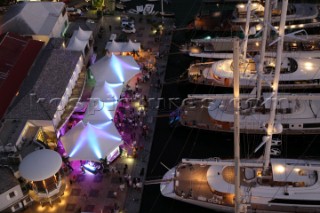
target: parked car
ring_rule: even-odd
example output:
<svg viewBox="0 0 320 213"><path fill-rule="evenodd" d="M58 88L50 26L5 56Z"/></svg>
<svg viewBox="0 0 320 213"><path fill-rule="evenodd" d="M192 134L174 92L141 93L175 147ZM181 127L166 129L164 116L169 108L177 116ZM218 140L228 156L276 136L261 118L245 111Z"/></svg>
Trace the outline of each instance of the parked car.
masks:
<svg viewBox="0 0 320 213"><path fill-rule="evenodd" d="M78 16L82 15L82 11L79 9L72 7L67 7L66 10L69 15L80 15Z"/></svg>
<svg viewBox="0 0 320 213"><path fill-rule="evenodd" d="M137 30L133 27L128 26L130 25L126 25L126 26L122 28L122 31L126 33L135 33L136 31Z"/></svg>
<svg viewBox="0 0 320 213"><path fill-rule="evenodd" d="M123 28L128 25L129 26L133 28L134 28L134 19L127 16L121 16L121 27Z"/></svg>

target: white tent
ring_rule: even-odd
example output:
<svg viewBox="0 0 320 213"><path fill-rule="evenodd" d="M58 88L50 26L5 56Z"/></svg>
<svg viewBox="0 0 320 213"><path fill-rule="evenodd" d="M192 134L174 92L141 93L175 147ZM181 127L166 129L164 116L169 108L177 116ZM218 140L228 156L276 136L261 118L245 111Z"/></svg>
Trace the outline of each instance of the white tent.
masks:
<svg viewBox="0 0 320 213"><path fill-rule="evenodd" d="M110 83L124 83L128 81L132 78L137 74L140 73L140 68L132 56L117 56L112 54L111 56L105 56L99 60L94 64L90 66L90 70L91 70L97 82L102 82L106 81Z"/></svg>
<svg viewBox="0 0 320 213"><path fill-rule="evenodd" d="M91 99L91 100L87 109L85 113L83 121L86 122L84 123L90 122L90 123L94 121L104 122L112 120L114 117L114 116L118 102L117 101L103 102L98 99Z"/></svg>
<svg viewBox="0 0 320 213"><path fill-rule="evenodd" d="M75 30L68 44L67 49L69 50L82 51L83 54L85 54L85 49L88 44L90 39L92 36L92 31L86 31L82 30L79 26L79 28L76 32Z"/></svg>
<svg viewBox="0 0 320 213"><path fill-rule="evenodd" d="M96 85L92 93L91 98L95 99L99 99L100 101L105 102L114 101L119 99L122 92L123 87L123 83L109 83L105 81L106 82L101 82L101 83Z"/></svg>
<svg viewBox="0 0 320 213"><path fill-rule="evenodd" d="M105 49L109 52L121 52L122 46L123 45L119 42L114 41L116 40L112 40L111 42L107 42Z"/></svg>
<svg viewBox="0 0 320 213"><path fill-rule="evenodd" d="M90 39L92 36L92 31L86 31L82 30L82 29L79 25L79 29L73 33L75 34L75 35L79 40L86 41L90 40Z"/></svg>
<svg viewBox="0 0 320 213"><path fill-rule="evenodd" d="M141 48L141 44L136 42L132 42L130 39L128 42L117 42L113 40L112 42L107 42L105 49L109 52L113 53L126 52L130 52L134 51L139 52Z"/></svg>
<svg viewBox="0 0 320 213"><path fill-rule="evenodd" d="M72 36L66 49L68 50L81 51L84 55L85 53L85 47L87 46L88 42L89 41L85 41L79 40L76 36Z"/></svg>
<svg viewBox="0 0 320 213"><path fill-rule="evenodd" d="M122 52L129 52L136 51L136 52L140 51L140 47L141 45L140 43L132 42L130 39L128 42L124 43L123 47Z"/></svg>
<svg viewBox="0 0 320 213"><path fill-rule="evenodd" d="M115 126L113 121L100 122L98 121L92 121L94 122L90 122L90 124L97 128L106 132L110 133L110 134L115 136L121 138L121 134L120 136L119 132Z"/></svg>
<svg viewBox="0 0 320 213"><path fill-rule="evenodd" d="M86 125L81 121L61 138L61 140L64 146L65 150L68 154L71 160L81 160L98 161L102 158L104 158L110 155L116 149L122 144L122 140L118 132L107 132L97 128L89 123Z"/></svg>

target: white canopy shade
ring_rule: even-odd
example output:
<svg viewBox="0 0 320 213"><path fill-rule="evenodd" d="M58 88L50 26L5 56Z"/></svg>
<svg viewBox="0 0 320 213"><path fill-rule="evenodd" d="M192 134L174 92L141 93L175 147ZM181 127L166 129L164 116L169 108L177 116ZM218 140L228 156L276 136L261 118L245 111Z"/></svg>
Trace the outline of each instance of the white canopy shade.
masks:
<svg viewBox="0 0 320 213"><path fill-rule="evenodd" d="M110 134L115 136L121 138L121 136L119 132L115 126L113 121L107 121L103 122L99 121L92 121L94 122L90 122L90 124L97 128L106 132L110 133Z"/></svg>
<svg viewBox="0 0 320 213"><path fill-rule="evenodd" d="M68 133L60 138L63 144L66 152L68 153L71 160L81 160L98 161L102 158L108 156L111 152L122 144L122 141L119 133L113 132L108 132L97 128L89 123L86 126L81 120L77 125L72 128ZM112 125L114 124L110 121L109 121Z"/></svg>
<svg viewBox="0 0 320 213"><path fill-rule="evenodd" d="M85 48L88 42L89 41L83 41L78 39L77 37L73 36L70 40L70 41L66 49L68 50L81 51L84 55L85 51Z"/></svg>
<svg viewBox="0 0 320 213"><path fill-rule="evenodd" d="M118 102L117 101L103 102L98 99L94 100L93 98L90 102L88 107L85 113L83 121L86 123L88 122L99 121L103 122L110 121L114 118L114 116Z"/></svg>
<svg viewBox="0 0 320 213"><path fill-rule="evenodd" d="M92 34L92 31L86 31L82 30L82 29L79 25L79 29L78 30L74 32L76 37L80 40L87 41L91 38Z"/></svg>
<svg viewBox="0 0 320 213"><path fill-rule="evenodd" d="M84 55L85 53L85 48L88 44L90 39L92 36L92 31L86 31L82 30L79 26L79 30L75 31L74 32L68 44L67 48L68 50L81 51Z"/></svg>
<svg viewBox="0 0 320 213"><path fill-rule="evenodd" d="M97 82L102 82L106 81L110 83L124 83L128 81L132 78L137 74L140 73L140 68L132 56L117 56L112 54L111 56L105 56L99 60L94 64L90 66L90 70L91 70Z"/></svg>
<svg viewBox="0 0 320 213"><path fill-rule="evenodd" d="M121 52L122 47L122 43L121 42L117 42L114 40L110 41L112 42L107 42L105 49L110 52Z"/></svg>
<svg viewBox="0 0 320 213"><path fill-rule="evenodd" d="M123 87L123 83L109 83L105 81L106 82L101 82L101 83L96 85L92 93L91 98L96 99L98 99L103 102L114 101L119 99L122 92Z"/></svg>
<svg viewBox="0 0 320 213"><path fill-rule="evenodd" d="M130 39L123 47L123 52L138 51L140 50L140 43L132 42Z"/></svg>
<svg viewBox="0 0 320 213"><path fill-rule="evenodd" d="M141 44L136 42L132 42L130 39L128 42L117 42L113 40L112 42L107 42L105 49L109 51L110 52L130 52L134 51L138 52L140 50L141 46Z"/></svg>
<svg viewBox="0 0 320 213"><path fill-rule="evenodd" d="M59 171L62 165L62 160L60 155L56 152L52 150L46 149L42 149L33 152L28 155L24 158L19 166L19 171L22 177L30 181L41 181L53 176L55 174Z"/></svg>

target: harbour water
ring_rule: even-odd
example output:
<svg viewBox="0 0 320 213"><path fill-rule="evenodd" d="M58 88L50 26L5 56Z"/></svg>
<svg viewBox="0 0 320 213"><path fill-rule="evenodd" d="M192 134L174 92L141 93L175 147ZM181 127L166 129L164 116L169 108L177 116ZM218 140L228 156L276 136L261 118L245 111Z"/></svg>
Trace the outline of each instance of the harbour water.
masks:
<svg viewBox="0 0 320 213"><path fill-rule="evenodd" d="M233 158L233 134L221 133L195 129L184 127L177 124L173 125L169 125L169 118L164 116L159 116L156 121L156 126L153 141L147 173L147 180L161 179L166 170L165 166L170 168L174 166L183 158L208 158L212 157ZM189 94L214 93L219 93L232 92L231 90L191 84L182 80L189 65L194 62L194 59L185 55L178 53L178 46L197 34L195 31L176 31L174 34L163 86L162 95L164 104L160 104L159 114L166 115L175 109L175 104L179 105L184 98ZM142 213L153 212L159 212L174 213L181 212L186 213L190 212L204 213L213 211L167 198L161 195L159 185L149 185L144 187L141 208ZM281 157L292 158L310 157L311 158L319 158L320 154L318 151L320 146L319 135L313 135L309 136L305 135L291 136L280 135L279 138L284 142L280 148L282 152ZM195 3L195 1L176 0L169 6L176 14L177 26L184 26L193 18L198 9L192 8ZM241 158L255 157L259 157L263 152L252 154L255 149L262 139L262 135L251 135L241 134ZM169 98L178 98L174 104L169 104ZM192 9L192 12L188 13Z"/></svg>

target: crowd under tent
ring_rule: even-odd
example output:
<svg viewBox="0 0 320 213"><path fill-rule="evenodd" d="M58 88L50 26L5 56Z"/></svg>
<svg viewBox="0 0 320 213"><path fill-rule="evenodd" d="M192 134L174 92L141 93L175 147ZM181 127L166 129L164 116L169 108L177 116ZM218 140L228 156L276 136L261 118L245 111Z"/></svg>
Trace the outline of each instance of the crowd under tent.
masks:
<svg viewBox="0 0 320 213"><path fill-rule="evenodd" d="M108 132L100 129L96 127L89 123L85 124L81 121L64 135L61 139L64 148L71 160L78 160L99 161L104 158L105 158L110 162L116 158L120 153L119 147L122 143L122 140L118 132Z"/></svg>
<svg viewBox="0 0 320 213"><path fill-rule="evenodd" d="M110 56L105 56L99 60L94 64L90 66L90 69L97 83L106 81L110 83L125 83L127 82L137 74L140 73L140 68L139 66L132 56L118 56L113 54Z"/></svg>
<svg viewBox="0 0 320 213"><path fill-rule="evenodd" d="M92 99L97 99L103 102L107 102L119 100L123 89L123 83L109 83L105 81L96 85L92 93L91 98Z"/></svg>

